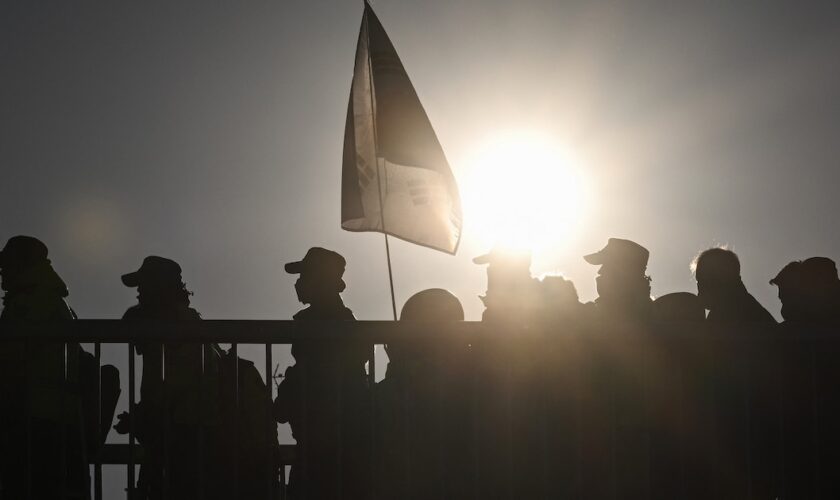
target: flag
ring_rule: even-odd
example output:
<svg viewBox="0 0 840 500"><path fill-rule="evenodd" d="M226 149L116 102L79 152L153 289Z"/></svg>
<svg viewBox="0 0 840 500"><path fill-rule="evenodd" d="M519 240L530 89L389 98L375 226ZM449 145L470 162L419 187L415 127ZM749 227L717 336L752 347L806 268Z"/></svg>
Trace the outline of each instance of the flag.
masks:
<svg viewBox="0 0 840 500"><path fill-rule="evenodd" d="M364 232L379 232L455 255L460 240L462 223L460 199L457 186L442 148L403 66L392 44L375 14L366 1L358 42L346 121L342 173L342 228L349 231Z"/></svg>

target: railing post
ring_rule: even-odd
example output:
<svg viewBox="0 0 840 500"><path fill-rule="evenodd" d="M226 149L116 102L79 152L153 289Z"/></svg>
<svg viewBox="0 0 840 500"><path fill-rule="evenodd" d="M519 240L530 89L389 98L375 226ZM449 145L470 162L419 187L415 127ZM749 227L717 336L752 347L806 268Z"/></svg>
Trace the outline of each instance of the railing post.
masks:
<svg viewBox="0 0 840 500"><path fill-rule="evenodd" d="M368 461L368 468L370 479L370 490L374 499L378 498L377 476L375 472L376 454L376 429L377 411L376 388L376 344L372 343L369 352L369 386L370 404L369 423L370 427L369 450L367 459Z"/></svg>
<svg viewBox="0 0 840 500"><path fill-rule="evenodd" d="M67 483L67 470L68 464L67 441L68 441L67 430L68 425L66 420L67 408L67 394L69 390L68 375L68 345L65 341L62 345L62 373L60 385L61 390L59 398L60 402L59 411L60 443L60 474L59 484L60 500L66 499ZM43 367L48 370L48 367Z"/></svg>
<svg viewBox="0 0 840 500"><path fill-rule="evenodd" d="M96 368L95 378L96 392L96 440L97 446L94 467L94 496L95 500L102 500L102 474L101 451L104 443L101 443L102 427L102 401L101 378L101 344L97 341L94 345L94 353Z"/></svg>
<svg viewBox="0 0 840 500"><path fill-rule="evenodd" d="M169 495L171 466L170 447L171 424L170 395L171 391L166 379L168 374L166 369L167 361L166 344L162 341L160 351L161 355L160 374L162 394L162 435L163 461L162 474L161 497L163 500L167 500Z"/></svg>
<svg viewBox="0 0 840 500"><path fill-rule="evenodd" d="M239 417L240 405L239 384L239 368L238 347L238 343L231 343L231 349L232 361L234 365L234 401L233 430L234 439L233 440L233 499L239 500L239 470L240 462L239 449Z"/></svg>
<svg viewBox="0 0 840 500"><path fill-rule="evenodd" d="M197 478L198 500L204 500L205 496L205 488L206 466L204 457L205 453L205 427L206 421L205 417L206 405L205 395L206 387L206 344L200 343L200 350L199 390L199 408L197 436Z"/></svg>
<svg viewBox="0 0 840 500"><path fill-rule="evenodd" d="M276 498L275 484L277 475L276 466L275 447L276 437L276 426L271 410L267 415L267 420L266 424L268 429L266 444L267 448L266 452L268 473L267 476L268 481L267 488L269 500ZM267 400L270 408L273 401L272 356L272 344L268 343L265 346L265 366L266 394Z"/></svg>
<svg viewBox="0 0 840 500"><path fill-rule="evenodd" d="M22 360L24 376L24 390L23 419L25 427L25 432L26 452L25 459L26 463L25 492L27 500L32 499L32 467L33 463L32 442L32 420L30 406L31 406L30 395L30 388L29 359L32 352L32 348L29 341L24 341L23 345L24 349L24 359Z"/></svg>
<svg viewBox="0 0 840 500"><path fill-rule="evenodd" d="M813 478L814 482L814 486L813 490L817 499L822 497L821 493L822 487L821 481L822 479L822 466L820 440L821 442L821 418L819 404L819 386L817 374L817 364L816 341L810 341L810 367L812 390L813 396L812 401L812 427L814 462L814 473Z"/></svg>
<svg viewBox="0 0 840 500"><path fill-rule="evenodd" d="M135 420L136 416L135 397L135 377L134 342L128 343L128 366L129 388L128 392L129 404L129 410L128 414L129 422L129 438L128 453L127 476L127 492L128 500L132 500L136 497L135 492L136 487L135 478L134 448L135 442Z"/></svg>

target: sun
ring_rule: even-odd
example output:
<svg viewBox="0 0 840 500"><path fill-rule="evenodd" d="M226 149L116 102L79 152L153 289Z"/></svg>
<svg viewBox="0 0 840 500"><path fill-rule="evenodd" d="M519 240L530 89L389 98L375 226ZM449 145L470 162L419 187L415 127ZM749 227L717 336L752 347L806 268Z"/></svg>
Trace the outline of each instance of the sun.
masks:
<svg viewBox="0 0 840 500"><path fill-rule="evenodd" d="M496 134L481 143L468 158L465 181L461 185L464 204L465 231L481 246L487 248L497 246L518 250L543 251L557 248L572 237L582 222L589 200L587 189L578 164L562 146L547 135L535 132L520 131Z"/></svg>

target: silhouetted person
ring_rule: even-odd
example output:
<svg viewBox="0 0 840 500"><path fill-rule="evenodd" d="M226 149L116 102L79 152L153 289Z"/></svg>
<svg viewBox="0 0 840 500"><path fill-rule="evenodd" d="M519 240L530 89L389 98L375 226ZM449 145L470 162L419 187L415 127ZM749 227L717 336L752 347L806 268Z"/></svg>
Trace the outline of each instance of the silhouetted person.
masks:
<svg viewBox="0 0 840 500"><path fill-rule="evenodd" d="M596 282L598 297L590 307L594 313L594 317L604 320L616 322L627 321L647 321L651 315L650 277L645 274L650 253L647 249L632 241L618 238L609 238L607 245L598 252L583 257L590 264L600 266Z"/></svg>
<svg viewBox="0 0 840 500"><path fill-rule="evenodd" d="M836 389L840 371L837 361L840 351L834 342L791 342L786 349L781 380L785 393L785 438L787 445L787 457L797 457L786 462L787 489L791 498L838 498L840 490L833 472L840 464L840 395ZM778 286L778 296L782 303L781 313L788 333L794 338L807 333L814 327L836 327L840 321L840 283L836 266L832 260L824 257L813 257L808 259L787 264L769 283ZM813 431L816 425L819 430L818 435Z"/></svg>
<svg viewBox="0 0 840 500"><path fill-rule="evenodd" d="M545 302L543 285L530 274L531 257L530 253L497 247L490 252L474 259L474 263L487 266L487 288L482 300L485 306L481 322L488 327L487 336L474 344L472 350L475 369L474 383L470 393L473 403L473 418L478 495L515 495L526 497L537 495L536 489L540 483L534 478L539 468L535 464L536 456L528 450L537 446L539 426L535 425L537 402L541 398L538 381L543 377L538 364L543 347L534 332L542 325ZM511 343L510 338L516 338L517 342Z"/></svg>
<svg viewBox="0 0 840 500"><path fill-rule="evenodd" d="M418 340L395 341L386 346L389 362L385 377L377 386L377 430L379 446L376 455L379 466L379 498L389 499L436 498L465 498L469 496L472 467L469 451L473 431L468 421L468 350L467 345L445 340L424 341ZM402 307L400 322L439 324L462 321L465 315L459 300L451 293L442 289L427 289L412 296Z"/></svg>
<svg viewBox="0 0 840 500"><path fill-rule="evenodd" d="M707 321L718 323L726 322L775 324L774 318L747 290L740 276L740 262L736 254L730 250L722 248L712 248L702 252L696 259L693 265L697 283L698 297L708 311Z"/></svg>
<svg viewBox="0 0 840 500"><path fill-rule="evenodd" d="M487 288L484 296L480 297L485 307L482 318L483 322L500 322L510 325L532 322L542 306L541 293L538 280L532 277L530 271L531 257L530 253L518 251L510 251L500 248L494 248L490 253L474 258L473 262L480 265L487 265Z"/></svg>
<svg viewBox="0 0 840 500"><path fill-rule="evenodd" d="M695 372L697 391L708 396L712 414L707 416L716 422L715 433L701 440L706 446L708 462L729 463L728 467L715 467L707 465L713 473L713 477L697 478L707 484L713 484L733 498L746 496L750 488L757 497L769 497L776 477L772 450L777 444L778 431L770 419L752 418L767 412L778 400L778 393L763 390L779 367L765 361L769 343L754 343L731 342L722 344L707 343L705 356L714 360L714 369L704 373L702 378ZM762 328L775 325L774 317L747 291L740 274L740 262L736 253L724 248L711 248L700 253L692 265L697 283L698 297L708 312L706 323L716 329L713 333L745 335L764 334ZM714 394L704 391L703 387L714 387ZM697 411L707 411L701 407Z"/></svg>
<svg viewBox="0 0 840 500"><path fill-rule="evenodd" d="M584 306L580 301L577 291L573 282L559 275L547 275L540 280L542 303L540 312L542 321L547 322L554 328L568 326L568 322L577 322Z"/></svg>
<svg viewBox="0 0 840 500"><path fill-rule="evenodd" d="M649 256L648 250L637 243L626 239L609 238L605 247L598 252L584 256L584 260L590 264L600 266L596 282L598 297L594 302L587 304L586 316L591 327L596 330L606 328L607 336L614 340L603 339L600 349L613 354L593 357L587 360L583 369L588 370L588 385L582 390L590 393L584 414L584 434L589 441L584 441L583 468L588 469L583 482L584 497L592 492L595 497L606 494L612 487L629 499L646 496L646 465L649 461L650 424L647 418L644 395L644 373L635 362L638 357L638 344L624 342L625 333L634 334L646 329L651 318L650 278L646 273ZM605 480L598 474L614 469L614 483Z"/></svg>
<svg viewBox="0 0 840 500"><path fill-rule="evenodd" d="M365 435L368 425L369 403L367 392L367 378L364 366L368 358L368 346L353 339L346 341L338 341L292 344L292 354L297 363L287 369L283 380L279 386L274 404L275 418L282 423L289 423L297 445L299 460L292 468L289 487L290 499L365 498L369 473ZM343 304L340 294L346 287L342 278L346 263L342 256L330 250L314 247L309 250L301 261L285 264L287 273L300 275L294 286L299 301L309 306L294 315L296 321L355 320L352 311Z"/></svg>
<svg viewBox="0 0 840 500"><path fill-rule="evenodd" d="M135 406L134 423L135 435L144 448L145 456L137 486L139 498L158 499L165 495L169 498L191 498L195 496L202 480L209 499L221 491L222 474L219 441L219 402L216 395L219 384L220 349L214 345L205 345L202 361L202 345L194 343L179 343L176 337L169 342L137 342L135 349L143 358L140 400ZM128 321L199 321L201 315L190 306L190 294L182 280L180 265L172 260L156 256L148 256L137 271L122 276L123 285L138 289L138 304L128 309L122 319ZM122 413L115 428L122 434L129 431L128 413ZM204 457L198 458L199 443L204 440ZM198 468L203 460L204 472Z"/></svg>
<svg viewBox="0 0 840 500"><path fill-rule="evenodd" d="M823 257L813 257L802 261L794 261L785 266L769 283L778 287L778 295L782 305L781 314L786 322L797 322L815 324L836 324L840 319L840 282L836 266L833 260Z"/></svg>
<svg viewBox="0 0 840 500"><path fill-rule="evenodd" d="M81 401L78 396L80 347L77 343L33 342L26 346L18 342L2 342L0 346L0 399L3 409L0 413L0 451L2 458L0 481L0 499L26 499L27 483L31 486L32 499L61 499L62 487L66 498L79 499L89 497L89 478L82 427ZM10 239L0 253L0 277L5 295L3 299L4 308L0 318L5 321L36 323L54 323L72 320L76 317L65 301L69 293L65 284L52 267L46 246L34 237L17 236Z"/></svg>
<svg viewBox="0 0 840 500"><path fill-rule="evenodd" d="M653 320L659 322L703 322L706 318L706 313L703 305L697 295L687 292L677 292L664 295L653 300Z"/></svg>

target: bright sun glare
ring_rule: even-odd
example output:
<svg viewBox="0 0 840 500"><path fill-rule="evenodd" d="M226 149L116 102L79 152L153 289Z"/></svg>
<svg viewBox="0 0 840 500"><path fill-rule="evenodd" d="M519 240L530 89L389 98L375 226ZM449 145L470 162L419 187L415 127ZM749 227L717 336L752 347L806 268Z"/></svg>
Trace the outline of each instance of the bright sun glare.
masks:
<svg viewBox="0 0 840 500"><path fill-rule="evenodd" d="M502 134L492 137L477 148L469 160L466 182L462 186L465 215L465 230L484 247L499 246L519 250L541 251L555 248L568 241L580 224L588 202L588 194L577 164L563 148L549 137L536 133L516 132Z"/></svg>

